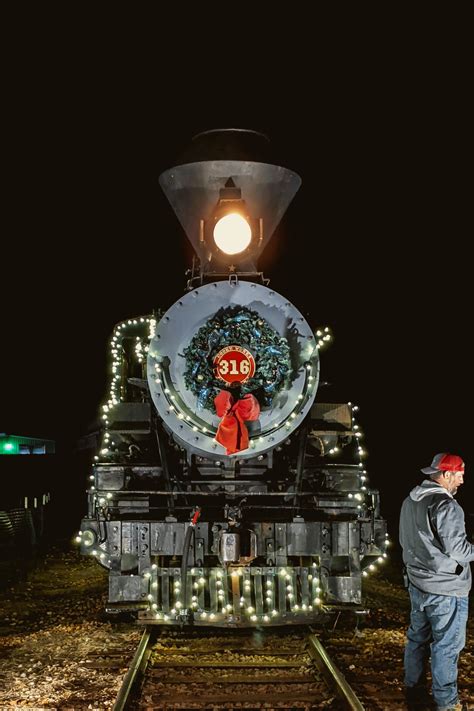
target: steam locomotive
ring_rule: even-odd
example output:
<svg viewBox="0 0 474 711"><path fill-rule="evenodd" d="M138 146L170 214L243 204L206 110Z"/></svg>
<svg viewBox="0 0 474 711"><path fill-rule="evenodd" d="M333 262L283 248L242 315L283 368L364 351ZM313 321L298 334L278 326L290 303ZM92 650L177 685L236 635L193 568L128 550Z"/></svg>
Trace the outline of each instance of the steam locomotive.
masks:
<svg viewBox="0 0 474 711"><path fill-rule="evenodd" d="M313 623L337 609L362 610L361 578L385 560L389 543L376 489L369 488L358 427L351 403L322 402L317 399L321 350L332 337L328 327L314 331L291 301L269 287L269 281L257 268L257 261L302 182L296 173L272 160L270 142L262 133L227 128L198 134L177 164L160 175L160 184L196 252L184 295L167 310L118 323L111 338L112 371L108 398L102 412L102 440L90 478L87 513L77 538L82 553L92 555L109 571L108 612L135 611L142 623L244 627Z"/></svg>

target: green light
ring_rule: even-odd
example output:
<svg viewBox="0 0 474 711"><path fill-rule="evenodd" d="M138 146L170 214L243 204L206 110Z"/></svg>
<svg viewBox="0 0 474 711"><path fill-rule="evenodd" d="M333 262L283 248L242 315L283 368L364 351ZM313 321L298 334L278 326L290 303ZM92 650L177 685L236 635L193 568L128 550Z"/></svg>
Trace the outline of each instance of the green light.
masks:
<svg viewBox="0 0 474 711"><path fill-rule="evenodd" d="M0 454L17 454L18 452L18 443L7 440L6 440L0 443Z"/></svg>

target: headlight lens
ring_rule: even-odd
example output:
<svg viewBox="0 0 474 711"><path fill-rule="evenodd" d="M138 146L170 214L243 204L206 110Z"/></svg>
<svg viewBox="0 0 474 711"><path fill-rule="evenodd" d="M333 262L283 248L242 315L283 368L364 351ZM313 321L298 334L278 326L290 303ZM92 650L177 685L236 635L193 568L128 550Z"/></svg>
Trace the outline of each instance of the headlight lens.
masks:
<svg viewBox="0 0 474 711"><path fill-rule="evenodd" d="M216 244L220 250L229 255L238 254L247 248L251 240L251 229L247 221L241 215L232 213L219 219L214 228L214 239Z"/></svg>

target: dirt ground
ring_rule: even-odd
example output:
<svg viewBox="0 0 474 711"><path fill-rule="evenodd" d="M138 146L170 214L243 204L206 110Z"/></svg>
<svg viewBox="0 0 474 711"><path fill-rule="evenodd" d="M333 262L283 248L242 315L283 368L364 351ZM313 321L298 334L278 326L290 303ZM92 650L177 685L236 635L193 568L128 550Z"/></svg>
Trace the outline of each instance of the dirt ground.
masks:
<svg viewBox="0 0 474 711"><path fill-rule="evenodd" d="M94 560L80 556L74 545L64 542L39 557L35 564L24 565L23 580L0 588L0 710L15 708L77 711L85 709L101 711L111 708L123 676L141 635L141 629L132 622L111 621L103 612L106 598L107 574ZM403 709L403 647L409 607L407 593L400 584L398 568L394 560L383 573L372 576L365 581L366 606L372 611L356 630L353 621L341 616L334 629L328 628L324 634L324 643L351 684L366 704L367 711ZM463 700L474 702L474 618L471 604L468 632L468 642L460 661L459 686ZM96 659L103 648L114 651L120 663L102 668ZM392 699L382 705L367 703L377 689L383 688L385 697Z"/></svg>
<svg viewBox="0 0 474 711"><path fill-rule="evenodd" d="M130 651L130 660L142 633L135 623L112 622L103 614L107 587L107 572L91 559L81 556L73 545L63 544L52 549L33 565L23 581L0 590L0 606L2 613L0 620L0 710L13 708L77 710L88 709L110 709L120 686L122 673L127 670L91 668L91 661L102 649L119 648Z"/></svg>

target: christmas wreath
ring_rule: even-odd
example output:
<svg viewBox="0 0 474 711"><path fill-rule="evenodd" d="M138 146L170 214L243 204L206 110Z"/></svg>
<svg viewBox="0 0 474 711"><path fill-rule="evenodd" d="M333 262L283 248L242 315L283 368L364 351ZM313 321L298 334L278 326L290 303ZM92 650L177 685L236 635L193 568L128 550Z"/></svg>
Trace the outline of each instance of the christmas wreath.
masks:
<svg viewBox="0 0 474 711"><path fill-rule="evenodd" d="M233 306L221 309L200 328L182 354L186 362L184 374L185 385L197 396L198 407L207 409L214 413L214 399L223 388L223 383L216 376L214 364L214 356L227 346L236 345L248 349L255 360L255 371L251 377L237 386L239 398L251 392L264 407L271 406L273 399L283 386L290 369L290 349L286 338L280 336L257 312L243 306Z"/></svg>

